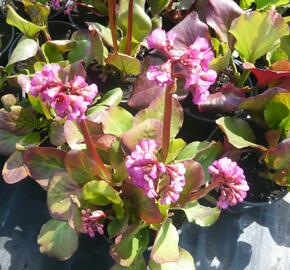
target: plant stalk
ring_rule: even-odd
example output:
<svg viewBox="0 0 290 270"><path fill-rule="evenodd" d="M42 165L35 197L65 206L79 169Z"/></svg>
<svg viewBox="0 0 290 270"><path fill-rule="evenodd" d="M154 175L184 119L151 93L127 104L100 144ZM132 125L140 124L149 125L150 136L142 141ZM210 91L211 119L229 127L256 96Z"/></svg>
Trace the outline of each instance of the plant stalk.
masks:
<svg viewBox="0 0 290 270"><path fill-rule="evenodd" d="M170 142L170 129L172 110L172 95L176 90L176 80L171 84L167 86L166 87L164 101L164 111L163 126L162 147L161 154L164 162L166 161L168 153Z"/></svg>
<svg viewBox="0 0 290 270"><path fill-rule="evenodd" d="M126 54L130 56L131 54L132 36L133 18L133 0L129 0L128 9L128 25L126 41Z"/></svg>
<svg viewBox="0 0 290 270"><path fill-rule="evenodd" d="M115 14L116 6L116 0L108 0L108 7L109 23L111 31L113 43L114 51L116 54L118 51L117 35L116 22Z"/></svg>
<svg viewBox="0 0 290 270"><path fill-rule="evenodd" d="M89 154L96 163L98 171L99 171L99 176L103 179L108 181L111 180L111 176L110 173L104 164L100 156L97 151L95 146L93 142L88 128L85 120L81 120L79 124L83 135L85 140L85 141Z"/></svg>
<svg viewBox="0 0 290 270"><path fill-rule="evenodd" d="M242 75L239 80L238 85L239 87L243 87L244 85L244 84L248 78L251 72L252 71L244 69Z"/></svg>
<svg viewBox="0 0 290 270"><path fill-rule="evenodd" d="M209 193L211 191L219 186L224 182L221 181L217 181L210 184L210 185L199 191L191 195L190 200L191 201L197 200L203 197Z"/></svg>

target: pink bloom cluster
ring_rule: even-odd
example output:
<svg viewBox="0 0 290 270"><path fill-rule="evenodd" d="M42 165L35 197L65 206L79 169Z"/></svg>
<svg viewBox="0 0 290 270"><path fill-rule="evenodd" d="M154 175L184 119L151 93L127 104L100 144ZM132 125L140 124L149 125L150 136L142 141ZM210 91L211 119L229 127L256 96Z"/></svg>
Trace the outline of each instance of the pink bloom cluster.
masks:
<svg viewBox="0 0 290 270"><path fill-rule="evenodd" d="M39 96L42 101L50 105L55 111L58 117L62 118L67 117L68 120L82 119L88 107L92 102L98 93L98 87L94 84L88 85L83 76L75 76L73 80L68 81L68 74L57 64L46 64L42 71L36 73L31 80L30 83L29 91L32 96Z"/></svg>
<svg viewBox="0 0 290 270"><path fill-rule="evenodd" d="M208 169L209 173L212 174L212 182L221 182L220 189L221 194L217 203L217 206L224 209L230 206L233 206L240 202L242 202L246 196L249 189L243 170L243 169L238 166L237 163L226 157L225 157L218 160L214 161L212 165Z"/></svg>
<svg viewBox="0 0 290 270"><path fill-rule="evenodd" d="M168 184L164 187L164 191L160 202L163 204L169 204L178 200L180 192L182 191L185 184L185 180L184 176L185 172L185 168L182 163L179 163L168 165L159 162L155 154L157 146L155 140L142 140L136 147L134 151L132 151L131 155L128 155L126 159L126 167L131 180L134 185L143 189L146 196L150 198L154 198L158 197L158 181L160 177L164 174L169 175L169 180Z"/></svg>
<svg viewBox="0 0 290 270"><path fill-rule="evenodd" d="M209 63L214 57L213 53L210 47L207 39L198 37L193 44L188 47L181 55L176 53L173 49L174 41L176 37L176 33L170 32L166 33L163 29L155 29L147 39L148 48L153 49L157 49L166 55L168 59L165 63L155 66L149 66L147 73L148 80L155 81L157 85L164 86L172 83L173 81L172 74L176 74L185 79L185 83L184 88L191 90L193 97L193 103L198 104L205 101L209 94L208 88L215 82L217 75L215 71L209 69Z"/></svg>
<svg viewBox="0 0 290 270"><path fill-rule="evenodd" d="M97 232L98 234L103 235L104 233L104 225L99 223L99 221L103 219L105 216L104 212L100 210L93 211L89 210L91 209L81 210L82 227L85 233L86 233L91 237L95 237L95 233Z"/></svg>

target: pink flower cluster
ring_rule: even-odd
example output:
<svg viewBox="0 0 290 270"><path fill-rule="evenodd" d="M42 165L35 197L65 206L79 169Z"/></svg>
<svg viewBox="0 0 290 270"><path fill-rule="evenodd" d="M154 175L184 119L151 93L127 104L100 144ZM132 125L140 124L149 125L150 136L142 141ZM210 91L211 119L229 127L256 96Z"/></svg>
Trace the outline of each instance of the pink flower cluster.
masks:
<svg viewBox="0 0 290 270"><path fill-rule="evenodd" d="M218 160L214 161L212 165L208 169L209 173L212 174L212 182L221 182L220 189L221 194L217 203L217 206L224 209L230 206L233 206L240 202L242 202L247 195L247 192L249 189L243 170L243 169L238 166L237 163L226 157L225 157Z"/></svg>
<svg viewBox="0 0 290 270"><path fill-rule="evenodd" d="M178 200L181 191L182 191L185 184L185 168L182 163L179 163L168 165L159 162L155 154L157 146L155 140L142 140L136 147L132 153L126 157L126 167L131 180L135 186L143 189L147 197L152 198L156 198L161 195L158 192L158 188L159 180L162 175L168 175L169 180L167 184L163 189L161 199L161 204L169 204Z"/></svg>
<svg viewBox="0 0 290 270"><path fill-rule="evenodd" d="M92 102L98 93L98 87L94 84L88 85L83 76L75 76L73 80L68 81L68 74L57 64L46 64L41 72L37 72L30 81L29 91L31 95L36 97L39 96L41 100L52 107L55 111L57 116L61 118L67 117L68 120L82 119L88 107Z"/></svg>
<svg viewBox="0 0 290 270"><path fill-rule="evenodd" d="M104 225L98 222L105 218L105 214L104 212L100 210L93 211L89 210L91 209L81 210L82 227L85 233L86 233L91 237L95 237L96 232L101 235L105 234L104 233Z"/></svg>
<svg viewBox="0 0 290 270"><path fill-rule="evenodd" d="M187 50L179 54L173 49L174 41L176 37L176 33L170 32L166 33L163 29L155 29L147 39L147 44L149 49L157 49L166 55L168 59L165 63L155 66L149 66L147 73L148 80L155 81L157 85L164 86L173 83L173 76L181 77L185 79L184 88L191 90L193 97L193 103L198 104L204 102L209 94L208 88L215 82L217 75L215 71L209 69L209 63L214 57L213 53L210 47L207 39L198 37L193 44L188 47Z"/></svg>

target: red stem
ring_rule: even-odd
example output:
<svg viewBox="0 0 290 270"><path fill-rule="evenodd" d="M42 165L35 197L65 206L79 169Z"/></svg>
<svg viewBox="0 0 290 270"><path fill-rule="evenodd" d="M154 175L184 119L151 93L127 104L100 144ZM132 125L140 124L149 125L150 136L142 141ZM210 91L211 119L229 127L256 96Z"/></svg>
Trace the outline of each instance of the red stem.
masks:
<svg viewBox="0 0 290 270"><path fill-rule="evenodd" d="M133 0L129 0L128 11L128 27L127 31L126 46L126 54L130 56L131 54L132 35L132 31L133 17Z"/></svg>
<svg viewBox="0 0 290 270"><path fill-rule="evenodd" d="M115 53L119 52L118 51L117 35L116 22L115 14L116 6L116 0L108 0L108 7L109 19L109 23L111 31L113 43Z"/></svg>
<svg viewBox="0 0 290 270"><path fill-rule="evenodd" d="M88 151L90 156L95 160L99 174L100 177L106 180L110 180L111 178L110 172L108 170L104 164L100 156L97 151L95 146L93 142L85 120L82 120L79 125L83 134Z"/></svg>
<svg viewBox="0 0 290 270"><path fill-rule="evenodd" d="M190 201L198 200L199 199L203 197L209 193L211 191L221 185L222 185L223 182L221 181L217 181L210 184L210 185L203 189L191 195Z"/></svg>
<svg viewBox="0 0 290 270"><path fill-rule="evenodd" d="M171 122L172 106L172 94L175 92L176 88L176 81L174 81L174 83L167 86L165 91L164 104L164 109L163 128L162 147L161 154L164 162L165 162L167 157L170 143L170 126Z"/></svg>

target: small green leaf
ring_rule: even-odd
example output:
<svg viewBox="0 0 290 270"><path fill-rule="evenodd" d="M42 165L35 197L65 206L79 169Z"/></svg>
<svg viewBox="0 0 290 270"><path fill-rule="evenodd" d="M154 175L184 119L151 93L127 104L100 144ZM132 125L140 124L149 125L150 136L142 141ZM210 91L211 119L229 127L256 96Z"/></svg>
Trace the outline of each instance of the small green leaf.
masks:
<svg viewBox="0 0 290 270"><path fill-rule="evenodd" d="M102 120L104 133L111 134L118 136L122 136L121 135L132 127L133 119L133 117L129 112L122 108L117 106L114 106L109 108L106 112L104 112Z"/></svg>
<svg viewBox="0 0 290 270"><path fill-rule="evenodd" d="M123 92L121 88L118 87L109 91L103 95L102 96L98 103L98 105L107 106L109 107L114 106L118 106L121 101L123 96Z"/></svg>
<svg viewBox="0 0 290 270"><path fill-rule="evenodd" d="M36 147L27 149L23 154L24 163L28 168L31 176L35 179L46 179L51 177L56 171L60 171L65 169L64 163L64 159L66 154L66 152L54 148L46 147Z"/></svg>
<svg viewBox="0 0 290 270"><path fill-rule="evenodd" d="M201 151L205 149L211 145L211 143L207 141L199 142L200 141L196 141L192 142L187 145L181 150L176 158L176 160L180 161L183 160L187 160L195 158L197 154Z"/></svg>
<svg viewBox="0 0 290 270"><path fill-rule="evenodd" d="M83 186L83 195L84 199L93 204L100 205L106 205L110 203L118 204L122 204L122 200L120 197L118 192L106 182L104 181L99 181L95 180L89 182Z"/></svg>
<svg viewBox="0 0 290 270"><path fill-rule="evenodd" d="M245 13L233 21L231 28L229 32L233 34L236 39L235 47L243 59L248 62L255 63L256 60L264 55L269 52L279 47L280 43L280 38L289 34L288 26L280 14L273 10L268 12L259 12L257 11Z"/></svg>
<svg viewBox="0 0 290 270"><path fill-rule="evenodd" d="M230 143L234 146L239 149L247 147L252 147L257 148L265 151L265 147L258 145L254 143L255 139L255 136L251 128L247 122L245 120L237 118L231 117L222 117L216 120L217 125L222 129L222 130L226 135Z"/></svg>
<svg viewBox="0 0 290 270"><path fill-rule="evenodd" d="M169 0L149 0L146 2L148 2L151 8L151 10L152 16L153 16L160 13L163 9L165 9L170 2Z"/></svg>
<svg viewBox="0 0 290 270"><path fill-rule="evenodd" d="M114 66L118 69L126 74L137 75L139 75L141 72L141 64L139 60L135 58L124 54L119 53L117 54L110 54L106 60L105 60L107 64L110 64Z"/></svg>
<svg viewBox="0 0 290 270"><path fill-rule="evenodd" d="M122 232L128 225L128 216L126 216L122 218L124 219L115 219L111 221L108 225L107 229L110 239L116 236Z"/></svg>
<svg viewBox="0 0 290 270"><path fill-rule="evenodd" d="M146 250L149 240L149 234L147 228L141 228L138 224L129 226L127 230L122 234L117 237L121 237L121 241L116 241L114 245L112 245L110 249L110 253L114 260L120 265L126 267L130 267L139 256Z"/></svg>
<svg viewBox="0 0 290 270"><path fill-rule="evenodd" d="M133 263L130 267L126 267L116 264L109 270L147 270L146 264L143 256L141 255L139 256L137 256Z"/></svg>
<svg viewBox="0 0 290 270"><path fill-rule="evenodd" d="M64 60L62 53L60 53L56 47L50 43L44 43L41 47L42 51L47 63L57 63Z"/></svg>
<svg viewBox="0 0 290 270"><path fill-rule="evenodd" d="M290 130L290 93L279 93L274 96L267 104L265 108L264 113L265 119L268 125L271 129L279 129L283 131L287 134L288 130Z"/></svg>
<svg viewBox="0 0 290 270"><path fill-rule="evenodd" d="M173 224L172 223L170 219L166 219L162 224L162 225L159 230L156 238L154 242L150 257L154 262L161 264L171 262L177 262L179 258L179 250L178 246L179 238L177 230Z"/></svg>
<svg viewBox="0 0 290 270"><path fill-rule="evenodd" d="M39 32L46 29L46 26L39 26L26 20L19 15L18 14L13 8L12 6L8 5L7 6L8 10L6 20L7 24L9 24L16 27L24 34L28 37L32 38Z"/></svg>
<svg viewBox="0 0 290 270"><path fill-rule="evenodd" d="M133 125L135 126L147 119L157 119L161 121L163 124L164 112L164 95L161 95L152 101L149 107L145 109L138 112L135 117ZM173 138L176 136L180 129L183 123L183 109L178 100L174 98L172 98L172 113L171 124L170 137Z"/></svg>
<svg viewBox="0 0 290 270"><path fill-rule="evenodd" d="M36 41L32 39L24 38L26 39L22 39L17 45L15 49L14 49L7 65L8 66L18 62L26 60L36 55L38 50L38 45Z"/></svg>
<svg viewBox="0 0 290 270"><path fill-rule="evenodd" d="M96 163L93 159L90 158L86 150L82 150L78 151L77 150L73 150L69 152L68 152L66 156L64 161L66 169L69 175L81 186L94 179L95 179L98 174Z"/></svg>
<svg viewBox="0 0 290 270"><path fill-rule="evenodd" d="M205 227L206 227L210 226L216 222L220 215L221 211L219 208L215 207L213 208L200 205L197 201L193 201L186 204L185 206L182 210L184 211L189 222L194 222L200 226Z"/></svg>
<svg viewBox="0 0 290 270"><path fill-rule="evenodd" d="M170 143L168 153L166 160L166 163L170 163L175 160L175 159L183 148L186 146L186 142L181 139L177 138L179 139L174 139L170 141Z"/></svg>
<svg viewBox="0 0 290 270"><path fill-rule="evenodd" d="M177 262L171 262L160 264L155 263L153 260L151 260L149 261L149 265L151 270L195 270L194 260L189 252L181 248L179 248L179 258Z"/></svg>
<svg viewBox="0 0 290 270"><path fill-rule="evenodd" d="M47 223L42 226L40 233L38 237L38 243L40 246L40 252L48 255L49 256L55 257L60 260L66 260L70 258L74 253L77 249L78 245L78 236L76 232L69 226L67 222L50 219Z"/></svg>
<svg viewBox="0 0 290 270"><path fill-rule="evenodd" d="M67 172L63 171L64 172L58 172L53 175L50 179L47 194L47 202L49 211L51 216L56 219L61 220L67 220L71 215L70 211L73 204L72 196L76 196L79 192L80 188L77 183L77 182L72 179Z"/></svg>

